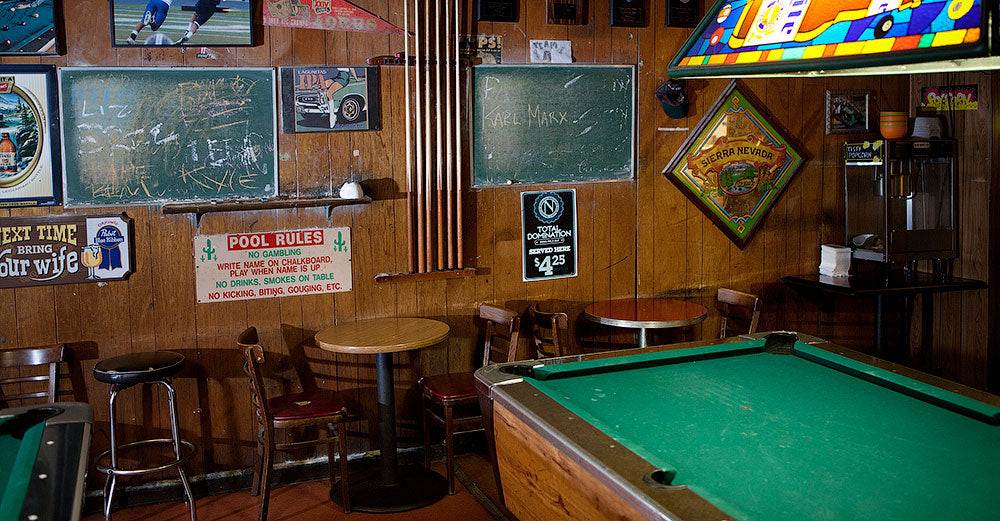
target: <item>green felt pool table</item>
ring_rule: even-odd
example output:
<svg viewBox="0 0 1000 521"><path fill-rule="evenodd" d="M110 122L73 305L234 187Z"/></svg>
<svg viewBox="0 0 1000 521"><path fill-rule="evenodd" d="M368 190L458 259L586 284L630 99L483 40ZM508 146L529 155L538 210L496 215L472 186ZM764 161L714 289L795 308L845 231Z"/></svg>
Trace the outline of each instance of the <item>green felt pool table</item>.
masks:
<svg viewBox="0 0 1000 521"><path fill-rule="evenodd" d="M92 408L87 404L65 402L0 410L0 509L0 521L74 521L80 518L93 418Z"/></svg>
<svg viewBox="0 0 1000 521"><path fill-rule="evenodd" d="M842 348L815 337L761 334L747 337L490 366L477 372L477 384L504 504L521 520L630 519L781 521L832 520L980 520L1000 518L1000 398Z"/></svg>

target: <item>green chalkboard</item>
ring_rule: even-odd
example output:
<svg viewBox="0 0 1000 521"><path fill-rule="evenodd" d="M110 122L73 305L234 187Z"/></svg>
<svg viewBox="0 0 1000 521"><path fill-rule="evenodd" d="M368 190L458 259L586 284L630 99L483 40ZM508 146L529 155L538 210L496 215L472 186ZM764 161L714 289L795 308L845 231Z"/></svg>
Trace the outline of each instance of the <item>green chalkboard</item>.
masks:
<svg viewBox="0 0 1000 521"><path fill-rule="evenodd" d="M194 68L61 68L60 72L64 202L68 205L115 205L274 196L277 192L276 117L274 69Z"/></svg>
<svg viewBox="0 0 1000 521"><path fill-rule="evenodd" d="M473 80L473 119L472 124L474 185L481 186L515 183L568 182L632 178L634 170L634 92L634 66L588 65L555 66L551 65L475 66Z"/></svg>

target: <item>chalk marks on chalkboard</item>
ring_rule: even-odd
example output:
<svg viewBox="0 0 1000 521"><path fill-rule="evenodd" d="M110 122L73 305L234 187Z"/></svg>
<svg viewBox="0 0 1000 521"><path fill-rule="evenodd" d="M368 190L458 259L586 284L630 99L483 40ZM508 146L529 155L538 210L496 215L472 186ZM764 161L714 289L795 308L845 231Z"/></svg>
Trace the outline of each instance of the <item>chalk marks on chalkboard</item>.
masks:
<svg viewBox="0 0 1000 521"><path fill-rule="evenodd" d="M472 133L473 141L474 185L481 186L520 183L569 182L632 178L634 170L634 67L628 66L592 65L544 66L478 66L474 68Z"/></svg>
<svg viewBox="0 0 1000 521"><path fill-rule="evenodd" d="M187 68L183 69L115 68L65 68L60 70L66 204L137 204L170 201L274 196L277 188L274 76L272 69Z"/></svg>

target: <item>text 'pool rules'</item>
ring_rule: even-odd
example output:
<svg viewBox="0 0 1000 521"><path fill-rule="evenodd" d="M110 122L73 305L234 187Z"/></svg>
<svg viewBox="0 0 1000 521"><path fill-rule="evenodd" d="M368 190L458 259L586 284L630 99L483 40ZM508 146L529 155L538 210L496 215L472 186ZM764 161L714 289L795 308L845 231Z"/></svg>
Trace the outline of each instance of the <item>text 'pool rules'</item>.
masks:
<svg viewBox="0 0 1000 521"><path fill-rule="evenodd" d="M577 227L575 190L567 190L532 192L521 192L521 206L523 243L523 281L531 281L577 276Z"/></svg>

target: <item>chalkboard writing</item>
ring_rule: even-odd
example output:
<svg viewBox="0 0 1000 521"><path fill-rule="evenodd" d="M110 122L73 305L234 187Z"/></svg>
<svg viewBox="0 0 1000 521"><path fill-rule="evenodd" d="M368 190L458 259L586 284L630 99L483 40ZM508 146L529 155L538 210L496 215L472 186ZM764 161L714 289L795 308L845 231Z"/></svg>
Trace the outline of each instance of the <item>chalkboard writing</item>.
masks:
<svg viewBox="0 0 1000 521"><path fill-rule="evenodd" d="M169 201L263 197L277 195L275 85L273 69L186 68L182 69L124 68L64 68L60 70L65 204L70 205L102 205L147 204Z"/></svg>
<svg viewBox="0 0 1000 521"><path fill-rule="evenodd" d="M632 178L634 169L634 70L632 66L501 66L475 66L473 82L473 118L472 123L474 167L474 185L481 186L514 183L545 183Z"/></svg>

